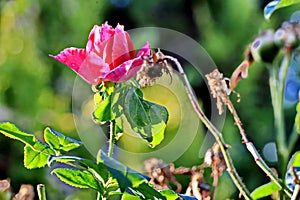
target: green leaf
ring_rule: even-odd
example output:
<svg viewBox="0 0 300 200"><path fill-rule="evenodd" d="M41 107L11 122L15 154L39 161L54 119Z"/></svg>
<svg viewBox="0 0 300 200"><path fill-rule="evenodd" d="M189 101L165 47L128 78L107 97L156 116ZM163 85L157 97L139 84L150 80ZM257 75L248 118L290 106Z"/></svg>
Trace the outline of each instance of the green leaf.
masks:
<svg viewBox="0 0 300 200"><path fill-rule="evenodd" d="M168 119L168 112L166 108L160 105L144 100L142 94L141 90L130 86L123 85L122 87L118 87L115 91L112 98L113 105L112 110L115 116L119 117L124 114L131 127L131 129L138 133L141 137L147 141L151 147L154 147L161 143L164 138L164 133Z"/></svg>
<svg viewBox="0 0 300 200"><path fill-rule="evenodd" d="M269 183L263 185L257 188L251 193L251 197L254 199L259 199L270 195L275 192L280 190L281 188L281 187L277 185L273 182L269 182Z"/></svg>
<svg viewBox="0 0 300 200"><path fill-rule="evenodd" d="M37 151L33 149L28 145L27 144L24 148L24 166L29 169L31 169L43 167L47 164L47 161L49 156L47 153L43 153L43 151Z"/></svg>
<svg viewBox="0 0 300 200"><path fill-rule="evenodd" d="M48 161L48 165L51 166L53 162L65 163L73 167L80 168L84 167L85 169L90 171L96 178L97 179L104 184L106 183L109 177L109 173L102 163L97 164L94 162L90 160L74 156L52 156Z"/></svg>
<svg viewBox="0 0 300 200"><path fill-rule="evenodd" d="M171 190L161 190L160 193L161 194L167 198L169 200L177 200L179 197L179 195L175 192Z"/></svg>
<svg viewBox="0 0 300 200"><path fill-rule="evenodd" d="M300 102L298 102L296 109L297 113L295 119L295 124L297 133L299 133L300 135Z"/></svg>
<svg viewBox="0 0 300 200"><path fill-rule="evenodd" d="M139 200L142 199L138 196L131 194L130 194L126 192L124 192L122 196L121 200Z"/></svg>
<svg viewBox="0 0 300 200"><path fill-rule="evenodd" d="M43 143L36 139L35 135L21 131L14 124L7 122L5 123L0 123L0 132L6 136L10 138L18 140L24 143L25 144L24 151L24 166L29 169L38 168L45 166L47 164L47 160L49 156L55 155L55 151L50 148L47 144Z"/></svg>
<svg viewBox="0 0 300 200"><path fill-rule="evenodd" d="M79 188L91 188L101 192L102 191L103 191L94 177L89 171L83 171L65 168L57 168L53 170L52 171L51 173L56 175L60 180L71 186Z"/></svg>
<svg viewBox="0 0 300 200"><path fill-rule="evenodd" d="M66 136L48 127L44 130L44 138L45 140L49 145L52 148L59 151L61 150L66 152L74 149L79 147L83 143L72 138Z"/></svg>
<svg viewBox="0 0 300 200"><path fill-rule="evenodd" d="M110 121L114 119L114 117L112 113L111 106L111 96L108 96L105 100L104 99L96 109L93 114L93 117L96 122L102 124L108 121Z"/></svg>
<svg viewBox="0 0 300 200"><path fill-rule="evenodd" d="M158 191L156 190L147 183L145 183L145 182L141 184L137 187L132 189L138 191L137 195L142 194L143 199L156 199L165 200L169 199ZM173 198L170 199L173 200Z"/></svg>
<svg viewBox="0 0 300 200"><path fill-rule="evenodd" d="M97 159L97 163L103 163L103 164L106 168L117 180L119 184L121 191L125 191L128 187L137 187L141 184L148 181L145 176L134 170L126 166L120 162L114 159L107 156L100 150L98 153Z"/></svg>
<svg viewBox="0 0 300 200"><path fill-rule="evenodd" d="M0 123L0 132L6 136L12 139L15 139L20 141L28 145L33 146L37 141L37 140L34 134L27 133L20 130L13 124L8 122L4 122L6 123Z"/></svg>
<svg viewBox="0 0 300 200"><path fill-rule="evenodd" d="M267 5L264 9L264 15L266 19L269 19L274 12L279 9L287 6L291 6L291 5L300 3L300 0L275 0L273 1L268 4Z"/></svg>

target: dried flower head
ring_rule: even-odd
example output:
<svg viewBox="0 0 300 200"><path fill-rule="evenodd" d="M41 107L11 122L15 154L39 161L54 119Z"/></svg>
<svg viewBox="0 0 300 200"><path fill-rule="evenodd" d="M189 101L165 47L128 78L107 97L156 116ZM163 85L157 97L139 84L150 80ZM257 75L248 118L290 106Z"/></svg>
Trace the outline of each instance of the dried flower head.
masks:
<svg viewBox="0 0 300 200"><path fill-rule="evenodd" d="M10 191L10 179L6 179L4 180L0 180L0 192L6 192Z"/></svg>
<svg viewBox="0 0 300 200"><path fill-rule="evenodd" d="M214 180L213 184L216 188L218 184L218 177L220 177L221 176L223 171L226 169L226 165L223 154L222 153L220 147L218 143L215 143L212 147L211 149L208 149L205 155L203 166L204 167L211 167L212 169L211 177L212 176Z"/></svg>
<svg viewBox="0 0 300 200"><path fill-rule="evenodd" d="M159 50L156 54L153 50L151 56L143 56L144 62L141 68L138 72L136 78L136 79L138 83L141 87L151 86L155 84L156 80L161 77L164 73L169 74L171 78L172 67L171 66L167 61L164 54Z"/></svg>
<svg viewBox="0 0 300 200"><path fill-rule="evenodd" d="M181 184L177 181L174 175L173 175L175 168L173 164L169 164L169 165L163 163L163 161L155 158L152 158L145 161L144 160L145 169L149 174L151 178L150 182L154 185L156 189L166 189L170 188L169 183L176 185L176 192L180 192L182 188Z"/></svg>
<svg viewBox="0 0 300 200"><path fill-rule="evenodd" d="M217 99L217 107L219 111L219 115L220 114L224 113L223 104L226 105L229 100L228 97L229 93L230 95L231 89L230 91L226 82L227 80L229 83L229 79L223 77L223 74L221 73L216 69L210 73L206 75L212 96Z"/></svg>

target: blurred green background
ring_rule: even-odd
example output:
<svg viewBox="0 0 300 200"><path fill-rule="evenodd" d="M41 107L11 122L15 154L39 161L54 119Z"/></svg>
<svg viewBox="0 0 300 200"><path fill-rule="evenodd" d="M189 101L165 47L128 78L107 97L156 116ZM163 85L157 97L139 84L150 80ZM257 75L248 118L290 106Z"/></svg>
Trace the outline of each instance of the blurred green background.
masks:
<svg viewBox="0 0 300 200"><path fill-rule="evenodd" d="M243 52L248 43L252 41L259 31L268 28L277 28L282 21L287 20L296 9L295 7L282 9L276 12L269 22L263 18L263 7L268 1L240 0L221 1L213 0L188 0L184 1L176 0L171 1L167 0L140 1L136 0L46 0L42 1L34 0L0 0L0 121L10 121L15 123L24 130L32 132L39 135L46 125L72 137L78 138L72 112L72 91L75 75L71 70L49 57L48 54L55 54L67 47L85 47L88 35L94 24L101 24L107 21L114 27L119 23L125 26L125 30L148 26L169 28L185 34L196 40L205 48L225 77L230 75L243 59ZM268 83L268 76L265 68L256 63L250 70L248 79L244 80L236 89L241 95L241 102L235 105L239 113L249 137L261 151L267 143L274 141L273 118ZM29 183L35 185L39 183L46 183L50 199L83 199L72 192L77 191L61 184L53 177L49 175L49 169L28 170L23 167L23 145L0 135L0 179L10 178L16 192L22 183ZM226 140L232 147L230 151L237 168L250 191L269 180L256 166L241 142L240 137L235 127L231 116L227 116L223 131ZM197 157L201 143L205 133L200 126L198 138L184 155L175 162L175 166L191 166L201 164L202 160ZM238 198L238 193L225 174L221 179L218 199L229 198L234 199ZM210 106L209 95L201 77L195 78L190 77L195 90L204 107ZM76 154L87 157L93 158L85 148L81 148ZM270 166L277 166L271 158ZM87 191L83 195L95 195ZM192 74L186 66L187 74Z"/></svg>

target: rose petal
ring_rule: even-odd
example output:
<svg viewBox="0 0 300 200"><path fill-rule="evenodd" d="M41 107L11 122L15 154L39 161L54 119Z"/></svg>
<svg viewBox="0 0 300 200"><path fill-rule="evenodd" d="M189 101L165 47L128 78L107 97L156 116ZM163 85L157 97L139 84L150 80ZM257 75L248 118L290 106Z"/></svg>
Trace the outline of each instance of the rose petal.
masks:
<svg viewBox="0 0 300 200"><path fill-rule="evenodd" d="M143 59L139 57L131 60L129 60L123 63L119 66L117 67L113 70L108 73L103 75L101 78L104 81L119 82L123 82L128 80L136 76L136 74L139 70L141 67L143 63Z"/></svg>
<svg viewBox="0 0 300 200"><path fill-rule="evenodd" d="M101 27L100 34L100 42L101 42L105 41L109 39L115 34L115 30L112 26L108 25L108 24L107 20Z"/></svg>
<svg viewBox="0 0 300 200"><path fill-rule="evenodd" d="M86 46L87 53L88 52L95 50L100 53L101 49L100 47L102 43L109 39L114 35L115 31L112 26L108 25L107 21L106 23L101 26L95 25L94 26L89 35L88 42Z"/></svg>
<svg viewBox="0 0 300 200"><path fill-rule="evenodd" d="M76 72L79 70L80 66L86 58L87 54L85 49L81 49L72 47L68 48L67 48L60 52L57 56L49 55L51 57L66 65Z"/></svg>
<svg viewBox="0 0 300 200"><path fill-rule="evenodd" d="M99 77L103 76L103 74L107 74L110 70L108 64L103 61L96 53L92 52L90 52L90 53L86 58L80 67L79 72L78 70L78 75L82 77L82 79L83 79L90 84L97 84L102 80L99 80Z"/></svg>
<svg viewBox="0 0 300 200"><path fill-rule="evenodd" d="M150 43L147 41L145 45L142 47L140 49L137 55L137 57L142 56L150 56L150 52L151 48L150 47Z"/></svg>
<svg viewBox="0 0 300 200"><path fill-rule="evenodd" d="M129 37L129 41L128 39L128 33L127 33L123 30L123 26L122 26L118 24L115 30L113 46L112 50L112 54L113 68L110 69L112 69L118 66L124 62L126 61L134 58L134 55L132 58L131 55L132 53L130 52L134 51L133 43Z"/></svg>
<svg viewBox="0 0 300 200"><path fill-rule="evenodd" d="M93 50L94 50L95 33L95 31L96 33L99 28L100 30L100 26L96 25L95 24L89 35L88 40L86 47L86 51L89 52Z"/></svg>

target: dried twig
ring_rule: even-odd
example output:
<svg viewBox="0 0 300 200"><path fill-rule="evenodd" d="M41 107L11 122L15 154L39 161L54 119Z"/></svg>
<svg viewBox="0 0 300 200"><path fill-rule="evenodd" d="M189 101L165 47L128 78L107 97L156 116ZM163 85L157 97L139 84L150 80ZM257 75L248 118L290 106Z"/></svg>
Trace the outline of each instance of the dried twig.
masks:
<svg viewBox="0 0 300 200"><path fill-rule="evenodd" d="M206 116L199 105L195 94L194 93L185 73L181 65L176 58L169 56L164 56L163 60L164 59L166 59L172 61L176 66L179 72L183 79L186 90L186 91L194 109L200 119L205 125L215 138L217 142L220 146L220 148L224 156L224 159L226 163L227 169L228 172L234 183L246 200L252 199L250 193L242 181L237 172L233 164L230 156L228 152L227 151L228 146L224 141L222 134L219 131L210 121Z"/></svg>
<svg viewBox="0 0 300 200"><path fill-rule="evenodd" d="M206 76L208 80L210 88L214 97L217 98L219 97L218 104L219 102L218 108L223 106L223 105L227 106L234 118L235 124L238 128L242 138L242 142L246 145L246 147L253 157L256 163L270 178L275 183L290 197L292 196L292 193L274 173L265 162L260 155L256 149L252 142L249 141L245 132L242 126L241 120L240 119L233 105L228 96L227 86L224 80L223 75L218 70L214 70L214 71L207 75Z"/></svg>

